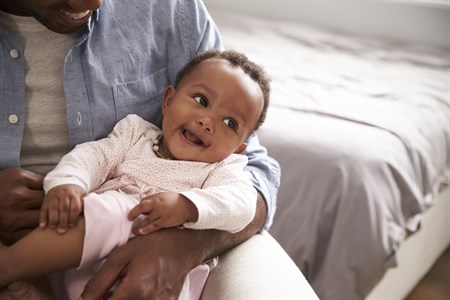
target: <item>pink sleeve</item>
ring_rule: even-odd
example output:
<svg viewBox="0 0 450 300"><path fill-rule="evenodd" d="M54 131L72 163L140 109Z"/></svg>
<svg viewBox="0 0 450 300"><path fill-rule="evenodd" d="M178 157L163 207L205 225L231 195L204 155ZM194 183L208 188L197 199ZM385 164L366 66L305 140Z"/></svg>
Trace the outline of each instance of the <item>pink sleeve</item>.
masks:
<svg viewBox="0 0 450 300"><path fill-rule="evenodd" d="M199 214L198 222L192 222L184 224L185 228L198 229L207 229L212 228L232 232L237 232L245 228L253 219L255 214L257 194L255 189L243 169L247 162L246 156L233 154L223 161L219 163L218 167L208 176L202 188L195 188L181 193L192 201L197 207Z"/></svg>
<svg viewBox="0 0 450 300"><path fill-rule="evenodd" d="M44 189L46 192L53 187L62 184L75 184L81 186L89 192L94 190L104 182L113 173L116 168L123 160L127 152L136 142L149 123L135 115L129 115L117 123L113 130L106 138L96 141L89 142L77 145L74 149L63 157L54 170L49 173L44 180Z"/></svg>

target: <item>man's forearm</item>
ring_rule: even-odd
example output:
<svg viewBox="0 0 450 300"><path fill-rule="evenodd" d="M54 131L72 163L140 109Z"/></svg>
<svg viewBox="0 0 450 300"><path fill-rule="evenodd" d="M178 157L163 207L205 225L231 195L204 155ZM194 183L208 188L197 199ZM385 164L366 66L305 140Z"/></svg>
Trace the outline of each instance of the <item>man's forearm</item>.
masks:
<svg viewBox="0 0 450 300"><path fill-rule="evenodd" d="M257 192L257 204L255 216L251 223L245 227L242 231L235 233L230 233L226 231L212 230L207 230L202 233L203 237L203 242L207 245L202 249L207 252L205 254L206 259L210 259L219 255L234 247L250 238L262 228L265 222L267 215L267 209L265 201L261 195Z"/></svg>

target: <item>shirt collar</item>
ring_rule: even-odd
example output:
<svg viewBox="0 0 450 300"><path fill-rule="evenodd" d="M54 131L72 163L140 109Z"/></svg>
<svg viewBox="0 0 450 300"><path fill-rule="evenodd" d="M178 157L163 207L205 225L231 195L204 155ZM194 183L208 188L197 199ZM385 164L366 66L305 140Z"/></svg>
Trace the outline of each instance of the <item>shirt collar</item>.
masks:
<svg viewBox="0 0 450 300"><path fill-rule="evenodd" d="M79 38L76 44L79 45L87 39L92 33L95 26L95 24L99 22L99 14L98 10L94 10L92 14L88 21L83 27L79 29Z"/></svg>

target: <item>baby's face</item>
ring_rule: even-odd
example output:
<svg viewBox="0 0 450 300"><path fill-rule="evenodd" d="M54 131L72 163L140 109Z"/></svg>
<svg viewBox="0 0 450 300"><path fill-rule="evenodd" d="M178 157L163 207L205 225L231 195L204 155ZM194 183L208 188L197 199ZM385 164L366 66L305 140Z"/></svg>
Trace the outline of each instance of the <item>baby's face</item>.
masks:
<svg viewBox="0 0 450 300"><path fill-rule="evenodd" d="M164 116L162 128L164 137L163 146L172 157L181 160L215 162L222 160L234 152L239 153L245 149L244 141L253 130L256 124L263 107L263 94L260 86L247 75L241 68L233 66L225 60L213 58L203 61L181 80L176 89L170 87L166 90L163 101L163 112Z"/></svg>

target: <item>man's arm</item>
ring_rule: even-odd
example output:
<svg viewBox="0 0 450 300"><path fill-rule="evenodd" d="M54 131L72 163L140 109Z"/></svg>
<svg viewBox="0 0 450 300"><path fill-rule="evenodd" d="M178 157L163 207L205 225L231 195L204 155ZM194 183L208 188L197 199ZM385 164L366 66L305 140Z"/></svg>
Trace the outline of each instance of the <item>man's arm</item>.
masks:
<svg viewBox="0 0 450 300"><path fill-rule="evenodd" d="M173 228L158 231L149 235L136 237L111 253L103 267L88 283L82 295L83 300L99 299L104 295L108 295L107 291L113 286L118 278L122 281L115 291L114 290L112 299L177 299L181 291L185 277L190 270L203 262L220 254L246 240L260 230L266 220L267 212L266 203L258 193L257 207L255 217L251 223L242 231L234 234L225 231L211 230L194 230Z"/></svg>
<svg viewBox="0 0 450 300"><path fill-rule="evenodd" d="M280 184L281 171L279 164L276 160L269 156L266 148L260 144L257 134L254 134L247 139L247 147L244 154L248 156L248 163L246 167L246 170L253 184L257 190L263 197L265 201L267 212L265 223L263 229L268 230L272 224L275 213L278 189Z"/></svg>
<svg viewBox="0 0 450 300"><path fill-rule="evenodd" d="M266 220L267 216L267 208L266 203L261 194L257 193L257 205L256 209L255 216L251 222L241 231L233 234L225 231L211 230L207 230L206 234L210 236L210 240L206 241L207 245L203 250L207 252L206 255L206 260L210 259L215 257L225 252L235 246L245 241L261 230ZM202 262L205 261L203 258Z"/></svg>

